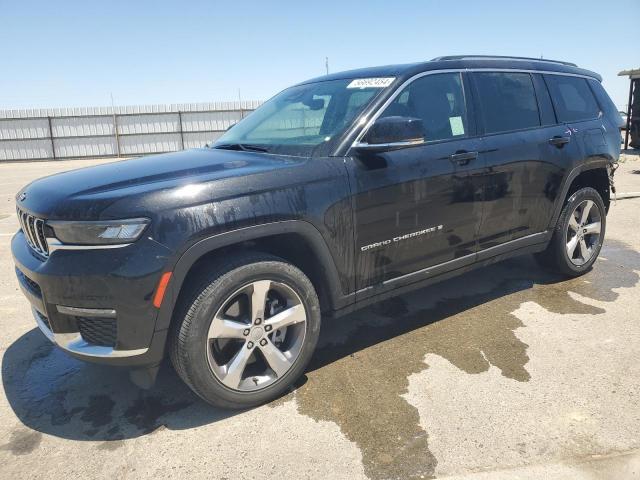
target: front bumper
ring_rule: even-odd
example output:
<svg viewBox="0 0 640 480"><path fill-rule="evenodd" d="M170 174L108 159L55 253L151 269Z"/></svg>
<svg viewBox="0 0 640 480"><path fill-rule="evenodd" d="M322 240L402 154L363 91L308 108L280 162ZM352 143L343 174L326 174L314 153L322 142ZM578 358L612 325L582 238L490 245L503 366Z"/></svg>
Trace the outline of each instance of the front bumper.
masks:
<svg viewBox="0 0 640 480"><path fill-rule="evenodd" d="M152 304L153 293L171 252L158 243L148 239L141 239L130 246L113 250L94 250L55 251L46 259L39 256L28 244L21 230L12 238L12 252L21 289L31 305L36 324L47 338L74 357L91 362L116 365L144 367L158 364L163 358L167 331L154 331L158 311Z"/></svg>
<svg viewBox="0 0 640 480"><path fill-rule="evenodd" d="M120 357L118 358L134 357L146 354L150 348L143 348L132 350L123 350L110 346L92 344L84 339L79 331L63 333L54 333L51 328L48 318L34 307L32 307L32 312L37 325L42 332L50 341L69 353L78 357L109 358Z"/></svg>

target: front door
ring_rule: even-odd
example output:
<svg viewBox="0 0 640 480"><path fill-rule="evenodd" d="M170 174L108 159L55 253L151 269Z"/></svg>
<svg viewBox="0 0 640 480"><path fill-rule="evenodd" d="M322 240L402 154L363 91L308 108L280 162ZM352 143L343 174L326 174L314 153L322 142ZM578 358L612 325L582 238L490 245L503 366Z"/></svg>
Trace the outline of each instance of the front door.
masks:
<svg viewBox="0 0 640 480"><path fill-rule="evenodd" d="M476 237L481 216L482 182L483 169L478 156L481 140L470 137L473 127L466 104L462 73L440 73L420 76L398 93L382 113L380 117L402 116L422 119L424 127L424 144L378 154L363 154L352 158L347 164L352 191L354 195L356 283L360 298L378 292L375 286L392 288L403 283L420 280L423 273L431 267L464 257L471 263L476 247Z"/></svg>

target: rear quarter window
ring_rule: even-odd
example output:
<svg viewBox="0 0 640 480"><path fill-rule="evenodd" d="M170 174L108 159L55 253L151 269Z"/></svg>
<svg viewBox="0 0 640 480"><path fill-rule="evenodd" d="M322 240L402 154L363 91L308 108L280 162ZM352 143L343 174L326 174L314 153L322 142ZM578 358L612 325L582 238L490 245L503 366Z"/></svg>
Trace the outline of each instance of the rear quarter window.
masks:
<svg viewBox="0 0 640 480"><path fill-rule="evenodd" d="M596 97L601 108L607 115L612 116L617 120L620 114L617 108L609 96L601 83L595 79L589 79L588 81L590 86Z"/></svg>
<svg viewBox="0 0 640 480"><path fill-rule="evenodd" d="M548 86L559 122L573 122L593 119L599 117L600 109L586 79L579 77L575 77L559 75L545 75L545 80Z"/></svg>

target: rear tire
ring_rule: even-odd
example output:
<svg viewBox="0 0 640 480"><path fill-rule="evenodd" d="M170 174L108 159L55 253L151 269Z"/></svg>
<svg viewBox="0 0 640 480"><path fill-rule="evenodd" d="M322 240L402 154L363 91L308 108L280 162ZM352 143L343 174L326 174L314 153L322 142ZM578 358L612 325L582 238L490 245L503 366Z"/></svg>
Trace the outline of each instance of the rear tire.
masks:
<svg viewBox="0 0 640 480"><path fill-rule="evenodd" d="M603 200L597 190L588 187L577 190L566 202L559 217L550 242L546 250L535 255L536 260L543 266L572 277L579 276L589 271L599 254L605 234L606 224L606 211Z"/></svg>
<svg viewBox="0 0 640 480"><path fill-rule="evenodd" d="M301 270L278 257L257 253L243 253L220 262L203 275L177 309L170 335L170 357L176 371L183 381L200 397L214 406L226 408L246 408L259 405L279 397L297 380L310 360L318 340L321 318L318 298L312 283Z"/></svg>

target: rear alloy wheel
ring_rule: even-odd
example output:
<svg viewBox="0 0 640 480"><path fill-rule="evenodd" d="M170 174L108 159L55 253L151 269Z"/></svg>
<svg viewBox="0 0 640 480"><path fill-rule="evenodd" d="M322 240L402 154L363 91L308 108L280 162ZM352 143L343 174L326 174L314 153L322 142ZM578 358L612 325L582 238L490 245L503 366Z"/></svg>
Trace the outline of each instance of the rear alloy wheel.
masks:
<svg viewBox="0 0 640 480"><path fill-rule="evenodd" d="M588 262L592 257L596 249L600 244L601 224L601 213L592 200L583 200L574 210L569 217L568 226L566 234L566 244L567 254L571 262L577 266L581 266Z"/></svg>
<svg viewBox="0 0 640 480"><path fill-rule="evenodd" d="M170 355L174 366L180 377L202 398L213 405L228 408L244 408L258 405L276 398L286 391L303 372L314 351L318 339L321 321L318 297L312 284L303 272L280 258L265 254L245 253L223 261L208 271L194 287L190 287L193 296L183 300L172 325L170 340Z"/></svg>
<svg viewBox="0 0 640 480"><path fill-rule="evenodd" d="M536 254L536 258L542 265L553 269L570 276L578 276L587 272L596 260L601 248L604 239L606 223L606 210L602 198L596 189L585 187L577 191L568 198L560 214L550 242L546 250Z"/></svg>

